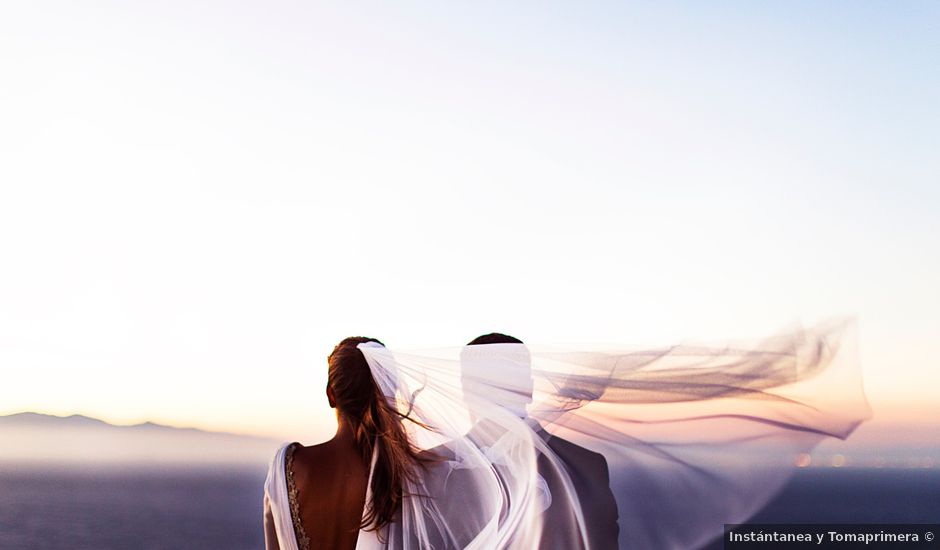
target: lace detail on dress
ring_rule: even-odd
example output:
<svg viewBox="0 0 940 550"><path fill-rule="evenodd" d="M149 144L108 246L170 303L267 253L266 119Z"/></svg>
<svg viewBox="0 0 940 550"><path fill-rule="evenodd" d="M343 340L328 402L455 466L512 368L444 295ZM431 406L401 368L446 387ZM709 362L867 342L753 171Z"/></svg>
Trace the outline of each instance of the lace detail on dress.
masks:
<svg viewBox="0 0 940 550"><path fill-rule="evenodd" d="M294 479L293 464L293 456L295 449L301 445L298 443L293 443L286 449L285 465L288 495L292 522L299 550L310 550L310 539L307 535L301 523L298 496L298 490Z"/></svg>

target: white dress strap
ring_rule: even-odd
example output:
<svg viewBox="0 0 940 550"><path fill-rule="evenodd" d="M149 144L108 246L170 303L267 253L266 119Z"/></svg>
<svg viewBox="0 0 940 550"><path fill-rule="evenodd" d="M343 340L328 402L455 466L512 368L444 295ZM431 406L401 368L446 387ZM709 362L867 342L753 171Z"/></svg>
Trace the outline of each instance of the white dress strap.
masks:
<svg viewBox="0 0 940 550"><path fill-rule="evenodd" d="M287 449L293 443L285 443L279 449L270 463L264 487L265 511L265 537L267 550L299 550L294 530L289 500L285 459Z"/></svg>

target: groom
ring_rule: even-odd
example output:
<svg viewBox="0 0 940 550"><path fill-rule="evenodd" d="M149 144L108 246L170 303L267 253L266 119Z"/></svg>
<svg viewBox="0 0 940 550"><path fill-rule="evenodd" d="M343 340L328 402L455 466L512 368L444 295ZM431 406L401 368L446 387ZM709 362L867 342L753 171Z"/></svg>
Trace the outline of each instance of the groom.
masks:
<svg viewBox="0 0 940 550"><path fill-rule="evenodd" d="M604 456L549 433L536 423L533 428L561 464L574 486L584 519L584 526L591 549L617 548L619 531L617 505L609 486L609 470ZM507 352L515 356L502 370L489 366L500 379L499 387L514 389L493 394L478 386L482 380L474 365L474 346L494 344L523 344L522 340L500 333L490 333L476 338L469 342L461 361L461 379L465 394L487 395L491 403L497 403L505 410L521 418L527 418L526 406L532 401L533 384L530 355L524 346ZM553 467L550 458L539 452L537 462L538 473L548 486L549 495L555 495L542 513L543 534L539 549L569 548L576 534L571 533L573 511L567 499L556 497L565 493L561 474Z"/></svg>

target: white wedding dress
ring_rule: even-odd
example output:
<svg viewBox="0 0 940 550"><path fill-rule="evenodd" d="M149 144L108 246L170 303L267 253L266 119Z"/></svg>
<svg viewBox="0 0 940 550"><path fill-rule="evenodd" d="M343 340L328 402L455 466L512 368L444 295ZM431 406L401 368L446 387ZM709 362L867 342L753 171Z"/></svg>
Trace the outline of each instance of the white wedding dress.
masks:
<svg viewBox="0 0 940 550"><path fill-rule="evenodd" d="M404 417L411 442L437 459L402 488L406 496L398 517L383 533L384 546L375 532L360 532L359 548L427 549L570 548L696 548L721 535L724 524L741 523L760 509L788 481L796 457L827 437L846 438L870 413L862 388L852 321L838 320L807 329L798 328L758 341L716 345L685 344L651 349L557 350L519 344L496 344L410 352L394 351L371 343L360 345L380 389ZM277 453L269 474L265 490L279 550L296 550L287 498L282 452Z"/></svg>

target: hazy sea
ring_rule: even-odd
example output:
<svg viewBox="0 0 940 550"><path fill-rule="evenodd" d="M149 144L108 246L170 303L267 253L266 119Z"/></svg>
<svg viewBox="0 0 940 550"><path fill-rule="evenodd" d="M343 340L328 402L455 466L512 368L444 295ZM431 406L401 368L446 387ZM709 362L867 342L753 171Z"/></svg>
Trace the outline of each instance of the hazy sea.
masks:
<svg viewBox="0 0 940 550"><path fill-rule="evenodd" d="M243 550L263 548L262 519L262 495L265 473L264 469L257 471L234 470L168 471L90 471L41 473L36 471L0 472L0 550L73 550L86 549L105 550L210 549Z"/></svg>
<svg viewBox="0 0 940 550"><path fill-rule="evenodd" d="M39 549L47 550L206 549L234 550L263 548L261 520L262 471L209 471L119 472L113 471L49 472L0 470L0 550ZM751 521L767 523L933 523L940 520L940 470L818 469L799 470L784 491ZM721 549L719 541L708 548Z"/></svg>

